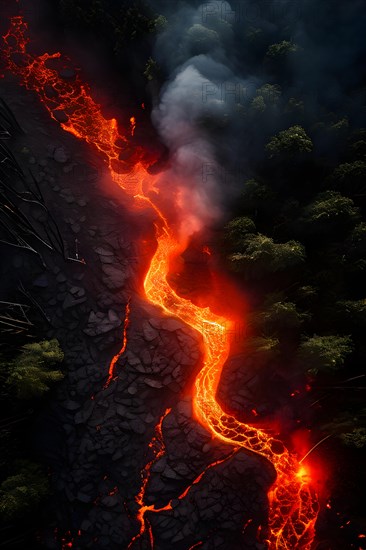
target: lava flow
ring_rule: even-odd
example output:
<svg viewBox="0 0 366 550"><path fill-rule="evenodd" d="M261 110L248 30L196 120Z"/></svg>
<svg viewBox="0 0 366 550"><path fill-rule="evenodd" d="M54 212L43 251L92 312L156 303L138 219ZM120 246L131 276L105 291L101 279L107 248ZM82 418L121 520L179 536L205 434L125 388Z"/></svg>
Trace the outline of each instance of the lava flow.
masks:
<svg viewBox="0 0 366 550"><path fill-rule="evenodd" d="M103 388L107 388L112 380L116 377L115 370L117 362L124 353L126 349L127 345L127 330L129 325L130 305L130 301L128 301L126 305L124 322L123 329L123 337L121 350L113 357L110 363L109 369L108 378Z"/></svg>
<svg viewBox="0 0 366 550"><path fill-rule="evenodd" d="M9 31L4 37L4 53L8 68L21 78L22 83L27 89L35 91L53 118L61 123L62 128L95 147L107 161L113 180L138 202L147 201L156 211L159 221L157 228L157 248L144 282L145 294L150 302L161 307L168 314L179 318L193 328L202 336L204 352L203 366L196 379L193 399L196 418L216 437L236 448L241 447L267 458L276 469L277 477L269 495L270 508L267 532L263 537L269 548L279 550L310 550L314 537L314 527L318 512L318 501L311 488L308 472L281 442L259 429L239 421L234 417L225 413L216 400L216 392L224 366L230 351L227 333L231 325L230 320L216 315L208 308L202 308L179 296L170 286L167 280L170 259L184 250L184 244L160 211L152 194L157 178L148 174L139 159L138 152L132 155L133 170L127 170L125 162L120 159L129 145L127 138L120 134L116 119L107 120L103 117L101 109L93 100L87 86L83 84L78 74L71 80L65 80L58 71L50 66L54 60L60 59L60 54L33 56L27 53L27 25L21 17L13 17ZM170 504L160 509L145 505L144 498L148 476L144 476L142 488L137 499L140 506L138 516L141 526L139 537L148 527L145 517L146 511L157 512L171 509ZM131 119L131 125L134 132L135 121ZM114 364L112 360L111 367L113 376ZM178 498L184 498L185 492Z"/></svg>
<svg viewBox="0 0 366 550"><path fill-rule="evenodd" d="M165 447L162 430L162 425L164 420L172 410L170 408L165 411L155 429L155 434L149 446L153 450L154 458L146 465L142 474L142 483L141 488L136 498L136 502L140 506L136 517L140 524L140 529L137 535L133 537L128 547L129 550L137 540L148 530L150 540L151 548L155 547L152 530L150 523L146 517L146 512L157 513L173 510L173 498L164 506L156 509L154 505L146 505L145 500L145 496L152 466L165 454ZM221 459L215 461L207 466L187 487L175 500L183 500L194 486L198 484L207 471L227 461L237 452L238 448L234 448L231 452ZM197 547L196 544L191 548Z"/></svg>

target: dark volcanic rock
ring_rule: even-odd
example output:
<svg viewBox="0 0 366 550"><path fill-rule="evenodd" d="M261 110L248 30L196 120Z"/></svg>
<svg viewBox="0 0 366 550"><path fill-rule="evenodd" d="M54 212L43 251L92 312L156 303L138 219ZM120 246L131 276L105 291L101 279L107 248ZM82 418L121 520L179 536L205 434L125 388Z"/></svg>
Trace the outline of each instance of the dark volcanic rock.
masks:
<svg viewBox="0 0 366 550"><path fill-rule="evenodd" d="M56 162L63 164L66 163L69 159L69 155L66 151L64 147L58 147L54 150L53 157Z"/></svg>
<svg viewBox="0 0 366 550"><path fill-rule="evenodd" d="M117 328L121 325L121 321L118 316L113 310L109 310L108 315L101 312L95 313L92 310L89 315L87 327L82 331L89 336L95 336L107 333Z"/></svg>
<svg viewBox="0 0 366 550"><path fill-rule="evenodd" d="M128 279L129 275L127 268L116 267L113 265L103 264L102 270L104 274L103 278L103 282L108 288L112 290L116 290L120 289L124 286L127 279Z"/></svg>

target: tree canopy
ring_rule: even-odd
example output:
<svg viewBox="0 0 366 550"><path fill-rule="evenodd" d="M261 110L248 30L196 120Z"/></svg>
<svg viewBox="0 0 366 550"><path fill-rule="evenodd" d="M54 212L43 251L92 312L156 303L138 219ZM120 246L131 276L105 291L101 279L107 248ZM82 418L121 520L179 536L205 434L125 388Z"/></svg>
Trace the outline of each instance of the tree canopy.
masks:
<svg viewBox="0 0 366 550"><path fill-rule="evenodd" d="M45 475L39 465L24 460L15 462L15 473L4 480L0 485L0 517L7 521L16 519L38 506L49 495L49 484L47 476Z"/></svg>
<svg viewBox="0 0 366 550"><path fill-rule="evenodd" d="M335 371L343 366L346 358L353 351L352 339L348 336L340 336L338 335L324 336L315 335L306 339L300 344L298 353L300 361L309 372L316 374L320 371Z"/></svg>
<svg viewBox="0 0 366 550"><path fill-rule="evenodd" d="M257 327L266 333L271 334L276 334L281 331L300 328L303 322L310 318L306 312L300 312L295 303L287 301L276 301L275 302L269 303L265 309L255 315L254 321Z"/></svg>
<svg viewBox="0 0 366 550"><path fill-rule="evenodd" d="M11 363L10 372L8 379L8 384L15 388L17 395L19 399L28 399L40 397L49 390L54 383L60 381L64 376L62 372L54 367L62 362L64 356L57 340L54 339L49 341L43 341L25 345L21 354Z"/></svg>
<svg viewBox="0 0 366 550"><path fill-rule="evenodd" d="M266 147L266 148L271 158L282 154L289 156L293 156L302 153L309 153L313 150L313 145L312 141L303 128L299 125L295 125L285 130L281 131L276 135L271 138Z"/></svg>
<svg viewBox="0 0 366 550"><path fill-rule="evenodd" d="M271 45L268 49L266 55L270 58L277 58L286 56L289 54L297 52L299 48L296 44L290 41L285 40Z"/></svg>
<svg viewBox="0 0 366 550"><path fill-rule="evenodd" d="M302 263L305 259L305 249L299 242L292 240L285 243L277 243L270 237L260 234L253 234L249 233L242 241L242 252L234 253L229 257L232 268L236 271L241 271L249 276L259 276L268 273L272 273L289 269Z"/></svg>

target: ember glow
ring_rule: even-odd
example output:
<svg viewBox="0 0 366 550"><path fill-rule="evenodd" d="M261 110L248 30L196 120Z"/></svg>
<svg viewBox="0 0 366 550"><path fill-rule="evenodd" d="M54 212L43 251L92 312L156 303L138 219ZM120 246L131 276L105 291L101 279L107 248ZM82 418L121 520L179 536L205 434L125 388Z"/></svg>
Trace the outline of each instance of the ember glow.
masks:
<svg viewBox="0 0 366 550"><path fill-rule="evenodd" d="M133 136L135 131L136 125L136 121L135 117L131 117L130 119L131 131L131 135Z"/></svg>
<svg viewBox="0 0 366 550"><path fill-rule="evenodd" d="M146 298L152 303L162 308L167 315L177 317L197 331L202 337L204 354L203 366L196 379L193 398L195 415L198 421L220 440L232 446L233 450L223 459L208 466L213 467L228 459L241 447L265 457L272 463L277 473L277 478L269 493L270 508L268 528L261 530L261 537L271 550L310 550L314 537L314 527L318 512L318 500L311 487L311 472L277 440L262 430L239 421L224 411L216 400L216 392L224 366L231 350L228 335L234 321L214 314L209 307L202 308L179 296L170 286L167 280L170 261L181 253L187 245L178 234L173 224L168 223L167 218L157 204L158 194L154 192L158 176L151 176L142 165L138 150L132 151L127 164L124 153L129 147L128 139L120 132L116 119L107 120L102 113L101 107L94 102L87 87L76 72L73 79L64 79L60 70L63 64L60 52L51 55L47 53L37 57L27 53L27 26L22 17L13 17L9 31L4 37L4 52L7 65L14 75L18 75L26 88L36 92L53 119L59 122L62 128L88 143L100 152L107 164L114 182L135 199L133 207L142 203L148 204L155 210L158 220L156 224L157 247L144 282ZM169 408L157 426L152 444L155 449L153 461L148 463L143 472L141 489L136 498L139 508L137 518L140 524L140 531L131 541L130 546L147 531L153 546L153 537L150 525L145 516L146 512L157 513L171 509L171 502L159 509L145 504L145 494L151 466L165 452L162 436L162 422L169 412ZM128 305L124 322L123 345L120 353L111 361L108 384L113 377L116 362L125 349L129 309ZM200 481L207 469L177 498L184 498L192 486ZM134 133L136 121L131 116L129 135ZM56 61L60 64L58 71L53 65ZM200 546L199 542L191 548Z"/></svg>

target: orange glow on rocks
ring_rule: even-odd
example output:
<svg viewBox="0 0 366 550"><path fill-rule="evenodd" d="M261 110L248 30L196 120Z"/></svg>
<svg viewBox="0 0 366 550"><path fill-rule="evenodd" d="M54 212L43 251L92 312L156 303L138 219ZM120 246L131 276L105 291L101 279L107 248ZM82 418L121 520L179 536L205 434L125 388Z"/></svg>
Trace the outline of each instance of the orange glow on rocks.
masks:
<svg viewBox="0 0 366 550"><path fill-rule="evenodd" d="M131 135L133 136L135 132L136 125L136 121L135 117L131 117L130 119L131 131Z"/></svg>
<svg viewBox="0 0 366 550"><path fill-rule="evenodd" d="M150 302L160 306L168 314L178 317L201 334L204 348L204 359L203 366L196 379L194 397L194 409L197 419L219 439L229 444L242 447L266 457L275 466L277 478L270 492L270 513L268 534L266 539L270 549L310 549L314 538L314 527L318 511L317 499L310 486L308 476L301 475L303 470L295 456L291 455L281 442L259 429L238 421L235 417L228 414L222 409L216 400L216 392L224 365L229 355L229 342L227 335L231 325L231 320L216 315L208 308L201 308L178 296L171 288L167 282L169 259L179 248L179 244L166 231L162 231L158 238L158 248L153 258L144 283L146 295Z"/></svg>
<svg viewBox="0 0 366 550"><path fill-rule="evenodd" d="M202 339L203 365L195 381L193 398L195 415L198 421L217 438L234 448L224 460L228 460L240 446L272 462L278 476L269 493L270 509L267 533L261 530L261 537L271 550L310 550L314 539L314 527L318 512L318 501L310 483L310 477L306 465L300 464L296 456L290 453L281 442L262 430L240 421L223 410L216 400L216 393L230 349L228 334L233 324L233 319L217 315L207 307L200 307L181 297L171 288L167 280L171 260L184 250L186 243L176 236L174 229L167 221L165 214L150 196L158 177L149 175L141 163L138 149L127 155L130 146L124 134L120 132L116 119L107 120L102 113L101 107L94 102L87 85L82 82L78 73L71 79L64 79L52 64L61 61L61 53L47 54L36 57L26 52L27 38L27 25L20 16L11 19L11 28L4 38L5 45L4 52L8 68L19 77L26 88L37 93L41 101L53 119L59 122L62 128L91 145L102 155L110 171L113 181L134 198L133 207L143 203L149 205L155 210L158 220L156 225L157 247L144 282L145 294L150 303L160 307L168 315L177 317L197 331ZM152 444L156 448L154 458L144 469L141 490L136 498L139 508L137 518L140 524L140 530L129 546L147 530L153 543L151 529L145 515L148 511L156 513L171 509L171 502L159 510L145 504L145 493L152 464L165 452L161 432L163 420L170 412L169 408L158 424ZM126 307L123 347L111 363L108 381L113 377L115 364L125 349L129 311ZM201 479L207 469L178 497L183 499L191 487ZM131 134L134 130L135 120L131 117ZM211 468L221 461L213 463Z"/></svg>
<svg viewBox="0 0 366 550"><path fill-rule="evenodd" d="M168 502L164 507L156 508L154 504L150 505L145 505L145 496L150 476L152 466L161 458L165 455L165 446L163 436L162 428L164 420L170 413L172 409L168 408L160 419L155 429L155 433L153 438L149 445L153 452L153 458L146 465L141 475L142 481L141 488L135 500L139 507L136 520L137 519L140 525L140 531L131 540L127 549L131 549L133 545L147 530L151 544L151 548L154 548L154 540L151 526L146 515L147 512L156 513L173 510L173 499ZM207 466L186 488L177 498L177 500L183 500L194 486L198 484L207 471L227 461L237 452L238 448L234 448L230 453L223 458L215 461Z"/></svg>

